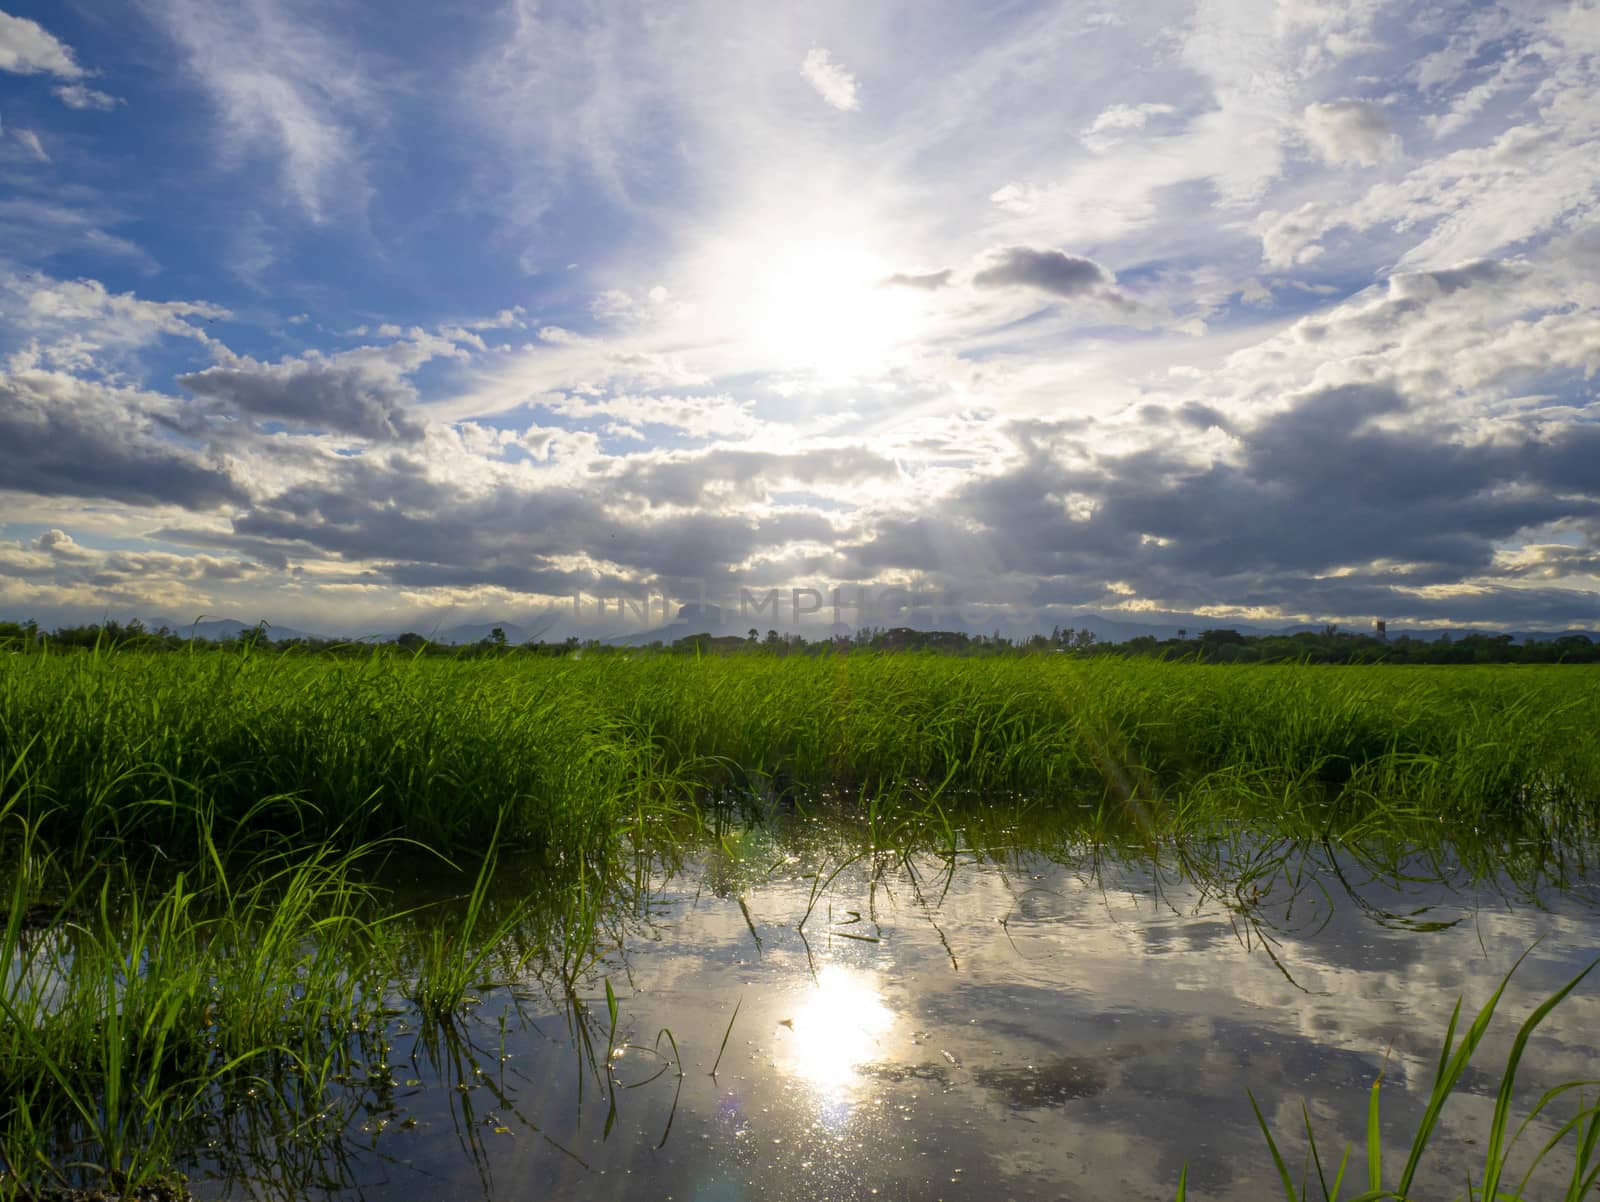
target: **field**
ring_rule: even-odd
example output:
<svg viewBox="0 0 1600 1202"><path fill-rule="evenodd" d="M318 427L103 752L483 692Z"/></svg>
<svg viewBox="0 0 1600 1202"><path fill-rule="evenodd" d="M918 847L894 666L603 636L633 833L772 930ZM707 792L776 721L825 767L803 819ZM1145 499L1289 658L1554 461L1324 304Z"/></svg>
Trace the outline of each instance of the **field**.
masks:
<svg viewBox="0 0 1600 1202"><path fill-rule="evenodd" d="M781 814L829 815L855 833L815 866L804 926L843 866L871 856L1005 857L1017 844L1183 863L1188 878L1223 896L1260 897L1329 839L1402 876L1418 851L1462 862L1477 880L1509 880L1535 895L1549 878L1586 874L1600 816L1600 676L1590 667L1213 666L1056 655L970 661L919 655L419 659L384 651L359 660L221 651L157 654L125 652L0 657L0 856L9 884L0 963L0 1098L0 1195L44 1196L49 1189L95 1185L177 1191L199 1148L260 1167L262 1145L304 1149L307 1165L280 1157L285 1197L312 1173L322 1130L345 1121L353 1074L376 1077L398 1012L448 1045L488 983L536 977L565 1006L572 1040L602 1081L619 1044L619 1009L603 964L612 924L638 894L638 869L709 845L720 855ZM1579 1168L1594 1162L1593 1117L1567 1133ZM657 1037L652 1056L680 1075L688 1049Z"/></svg>

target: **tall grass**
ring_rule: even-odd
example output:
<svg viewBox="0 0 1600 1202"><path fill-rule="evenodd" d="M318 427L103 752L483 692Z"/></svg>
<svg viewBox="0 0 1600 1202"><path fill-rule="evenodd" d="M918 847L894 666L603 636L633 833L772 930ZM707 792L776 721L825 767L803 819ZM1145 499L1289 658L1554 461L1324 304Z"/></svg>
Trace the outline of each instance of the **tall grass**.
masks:
<svg viewBox="0 0 1600 1202"><path fill-rule="evenodd" d="M704 826L723 837L728 800L759 814L790 804L839 807L861 823L839 854L890 866L916 849L946 858L1008 855L1023 821L1058 845L1163 858L1265 932L1270 899L1308 886L1298 866L1318 847L1334 873L1353 856L1375 873L1399 873L1443 832L1498 831L1474 872L1510 871L1533 883L1593 846L1600 785L1600 675L1583 668L1385 668L1203 665L1058 657L966 661L923 656L418 660L379 651L364 661L234 653L0 654L0 857L6 913L0 941L0 1197L53 1184L150 1185L227 1125L220 1117L241 1096L272 1109L290 1129L315 1127L362 1043L381 1043L385 1009L398 1001L424 1015L441 1041L483 980L515 976L536 958L575 1024L576 1042L612 1049L619 1019L608 981L605 1028L578 988L596 972L627 877L616 854L622 836L657 852ZM445 906L398 905L376 887L381 862L416 846L461 863L460 890Z"/></svg>
<svg viewBox="0 0 1600 1202"><path fill-rule="evenodd" d="M181 858L200 854L193 816L204 813L223 843L262 842L266 832L304 844L334 837L350 845L396 833L445 850L480 847L499 823L507 839L576 857L607 846L619 828L690 808L692 797L728 791L747 797L847 795L896 801L1023 794L1042 799L1093 797L1138 806L1201 792L1214 804L1253 798L1335 801L1348 818L1379 808L1469 824L1520 817L1545 832L1591 817L1600 789L1600 674L1578 667L1421 668L1206 665L1059 657L964 661L930 656L519 659L448 662L381 653L360 661L231 654L121 654L0 656L0 799L58 842L92 856L142 843Z"/></svg>
<svg viewBox="0 0 1600 1202"><path fill-rule="evenodd" d="M194 1146L220 1101L231 1091L270 1092L289 1113L320 1104L326 1080L336 1071L350 1028L374 1019L382 995L375 927L367 916L366 890L352 881L353 853L313 847L288 858L265 857L233 874L216 862L174 872L163 883L125 867L105 869L64 894L55 913L30 924L24 877L15 878L0 959L0 1094L10 1101L0 1120L0 1194L32 1182L103 1185L120 1190L162 1182L183 1148Z"/></svg>

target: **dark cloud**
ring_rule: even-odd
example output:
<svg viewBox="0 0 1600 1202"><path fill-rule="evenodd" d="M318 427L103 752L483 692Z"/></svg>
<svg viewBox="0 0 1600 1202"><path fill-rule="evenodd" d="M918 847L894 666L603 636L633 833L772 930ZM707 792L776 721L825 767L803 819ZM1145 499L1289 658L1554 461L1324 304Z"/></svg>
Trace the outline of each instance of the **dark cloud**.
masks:
<svg viewBox="0 0 1600 1202"><path fill-rule="evenodd" d="M1196 402L1185 402L1175 412L1175 416L1182 422L1194 428L1202 430L1215 428L1231 432L1232 424L1222 412L1214 407Z"/></svg>
<svg viewBox="0 0 1600 1202"><path fill-rule="evenodd" d="M953 273L951 269L943 269L935 272L924 274L914 274L896 273L882 281L884 286L895 286L906 287L928 291L934 291L949 286Z"/></svg>
<svg viewBox="0 0 1600 1202"><path fill-rule="evenodd" d="M162 527L149 532L147 537L154 540L186 546L212 548L249 556L264 566L285 571L290 565L290 554L302 556L315 552L315 548L305 543L289 545L246 538L230 531L191 527Z"/></svg>
<svg viewBox="0 0 1600 1202"><path fill-rule="evenodd" d="M1600 517L1600 426L1574 422L1486 440L1450 423L1420 421L1399 392L1372 386L1313 391L1289 408L1234 431L1238 449L1222 460L1201 463L1163 444L1118 454L1097 453L1092 435L1062 437L1060 431L1013 430L1021 456L1007 471L970 482L928 515L878 523L871 536L841 547L841 571L866 577L883 570L919 572L954 588L1007 580L1042 604L1114 604L1109 582L1175 608L1254 607L1291 613L1382 616L1399 619L1565 624L1600 620L1600 597L1567 587L1517 588L1496 551L1548 522ZM1557 580L1563 571L1591 571L1597 548L1552 548L1522 570L1534 579ZM1212 424L1219 415L1188 406L1151 415L1160 423Z"/></svg>
<svg viewBox="0 0 1600 1202"><path fill-rule="evenodd" d="M323 480L290 488L240 514L233 523L240 545L254 548L280 541L373 566L383 579L410 587L494 585L510 589L557 594L670 576L731 583L735 567L757 554L769 555L794 542L832 542L837 534L829 520L814 512L780 511L763 516L691 510L653 514L651 504L623 503L614 479L597 477L589 489L508 484L469 496L431 476L421 459L404 452L336 458ZM715 452L655 466L684 469L688 481L700 480L693 468L720 478L752 479L764 471L783 479L815 480L830 470L852 471L852 458ZM700 489L669 473L663 486L698 498ZM573 568L579 555L612 568ZM645 474L629 486L634 490L655 479Z"/></svg>
<svg viewBox="0 0 1600 1202"><path fill-rule="evenodd" d="M1016 246L998 250L991 255L991 264L973 277L973 285L980 288L1028 287L1062 298L1070 298L1092 294L1115 283L1112 273L1091 259L1068 255L1059 251Z"/></svg>
<svg viewBox="0 0 1600 1202"><path fill-rule="evenodd" d="M303 427L350 434L381 442L416 441L422 437L426 424L408 409L414 391L397 376L371 370L367 365L313 357L274 364L245 363L216 366L178 377L178 383L197 396L257 418L274 419Z"/></svg>
<svg viewBox="0 0 1600 1202"><path fill-rule="evenodd" d="M44 373L0 378L0 487L39 495L104 498L139 505L176 505L193 509L210 509L247 498L224 464L163 435L153 416L139 408L136 394L121 394L93 384Z"/></svg>
<svg viewBox="0 0 1600 1202"><path fill-rule="evenodd" d="M1389 278L1389 294L1396 299L1428 299L1457 292L1463 289L1502 281L1514 274L1513 270L1497 260L1484 259L1466 263L1454 268L1429 271L1396 273Z"/></svg>

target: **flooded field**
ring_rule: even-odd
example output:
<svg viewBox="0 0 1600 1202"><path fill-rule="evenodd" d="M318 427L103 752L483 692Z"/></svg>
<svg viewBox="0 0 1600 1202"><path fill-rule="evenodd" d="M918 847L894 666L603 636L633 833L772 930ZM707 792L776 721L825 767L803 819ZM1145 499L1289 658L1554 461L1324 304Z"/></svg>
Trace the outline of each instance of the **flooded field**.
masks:
<svg viewBox="0 0 1600 1202"><path fill-rule="evenodd" d="M643 854L613 878L594 958L566 990L562 965L535 956L512 978L485 982L462 1017L441 1026L398 1004L347 1067L342 1097L315 1131L275 1132L246 1106L192 1171L198 1197L454 1198L879 1199L1171 1198L1185 1165L1190 1196L1244 1199L1283 1196L1250 1101L1253 1092L1299 1182L1304 1154L1303 1101L1333 1170L1346 1140L1361 1165L1368 1091L1381 1070L1385 1137L1395 1172L1426 1101L1452 1006L1464 994L1469 1017L1531 946L1422 1163L1423 1196L1459 1192L1463 1171L1477 1172L1510 1037L1531 1008L1582 970L1596 951L1600 886L1585 864L1522 856L1523 876L1478 878L1446 842L1367 855L1335 843L1209 838L1146 856L1019 835L1016 847L937 854L867 850L858 826L795 820L732 829L663 860ZM1519 1117L1552 1084L1600 1074L1600 990L1581 987L1538 1028L1518 1074ZM1577 1107L1566 1104L1522 1136L1530 1155ZM500 888L516 888L508 862Z"/></svg>
<svg viewBox="0 0 1600 1202"><path fill-rule="evenodd" d="M767 1199L1352 1198L1378 1183L1413 1197L1453 1197L1495 1185L1509 1197L1582 1199L1600 1162L1599 1085L1600 975L1582 982L1518 1044L1518 1026L1580 974L1596 951L1600 693L1586 667L1424 669L894 657L425 661L380 652L358 659L120 653L11 656L0 668L0 1198L281 1199ZM1487 1026L1473 1022L1524 954Z"/></svg>

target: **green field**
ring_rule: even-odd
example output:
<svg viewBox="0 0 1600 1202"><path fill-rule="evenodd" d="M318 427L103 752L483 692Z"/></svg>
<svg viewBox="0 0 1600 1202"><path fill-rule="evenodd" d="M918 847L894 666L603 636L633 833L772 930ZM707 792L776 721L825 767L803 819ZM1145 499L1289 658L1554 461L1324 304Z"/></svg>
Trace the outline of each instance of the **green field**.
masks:
<svg viewBox="0 0 1600 1202"><path fill-rule="evenodd" d="M1376 808L1405 808L1449 821L1587 814L1600 793L1600 670L1562 666L1426 668L1205 665L1061 657L966 661L927 656L515 659L444 662L380 653L356 662L270 654L116 654L0 658L0 730L10 810L58 845L107 836L193 850L193 815L258 829L273 823L305 838L405 835L444 849L479 847L498 823L514 839L568 851L606 844L618 823L736 791L900 802L922 798L1145 799L1318 800L1357 818Z"/></svg>
<svg viewBox="0 0 1600 1202"><path fill-rule="evenodd" d="M483 977L512 975L538 958L569 999L592 966L621 852L668 855L678 843L788 808L855 816L868 852L1001 847L1018 832L1132 855L1199 854L1247 830L1262 841L1338 839L1381 856L1446 845L1484 872L1531 878L1593 850L1600 795L1600 669L1583 666L1433 667L1228 666L1057 656L964 660L925 655L483 658L455 662L380 651L358 660L240 652L126 652L0 656L0 853L9 905L0 950L0 1096L17 1099L0 1118L0 1195L32 1196L49 1184L161 1183L190 1148L216 1136L218 1114L265 1107L271 1132L310 1139L353 1060L368 1061L387 1009L402 1004L445 1031ZM395 864L430 858L456 903L431 909L389 887ZM1216 852L1203 870L1238 890L1263 861ZM520 896L494 884L508 856L519 864Z"/></svg>

